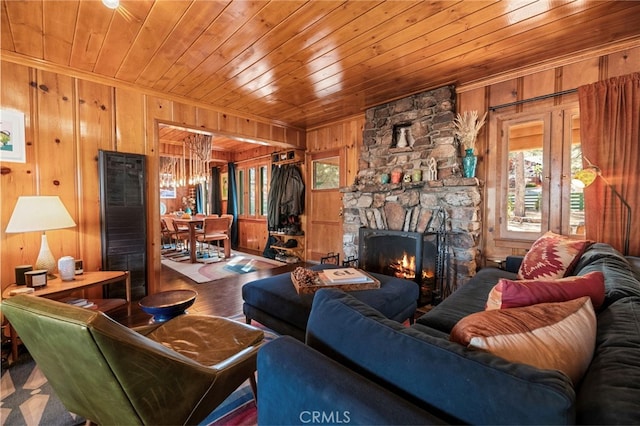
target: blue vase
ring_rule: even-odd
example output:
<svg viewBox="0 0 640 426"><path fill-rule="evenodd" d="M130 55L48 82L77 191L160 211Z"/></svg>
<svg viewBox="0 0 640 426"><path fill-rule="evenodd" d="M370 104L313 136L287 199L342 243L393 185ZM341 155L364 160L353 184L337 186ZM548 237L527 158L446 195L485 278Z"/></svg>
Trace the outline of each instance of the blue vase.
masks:
<svg viewBox="0 0 640 426"><path fill-rule="evenodd" d="M466 155L462 158L463 165L463 169L464 177L469 178L475 177L476 168L477 162L477 156L473 154L473 149L466 149L465 151Z"/></svg>

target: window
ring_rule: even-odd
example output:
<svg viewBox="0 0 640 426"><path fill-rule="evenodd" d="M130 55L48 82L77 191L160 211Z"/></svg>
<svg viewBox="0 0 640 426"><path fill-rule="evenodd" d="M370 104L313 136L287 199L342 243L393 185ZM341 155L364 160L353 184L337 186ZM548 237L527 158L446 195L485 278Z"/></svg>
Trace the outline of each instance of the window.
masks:
<svg viewBox="0 0 640 426"><path fill-rule="evenodd" d="M256 167L252 167L248 169L248 215L255 216L256 212Z"/></svg>
<svg viewBox="0 0 640 426"><path fill-rule="evenodd" d="M246 186L245 181L245 169L238 169L238 211L239 215L246 215L245 208L245 201L246 195L245 190Z"/></svg>
<svg viewBox="0 0 640 426"><path fill-rule="evenodd" d="M268 183L269 183L268 178L268 171L267 166L260 166L260 194L261 198L260 203L260 216L267 216L268 206L268 188L269 190Z"/></svg>
<svg viewBox="0 0 640 426"><path fill-rule="evenodd" d="M571 177L582 165L580 141L579 116L577 108L537 113L521 113L498 118L498 128L500 132L503 164L498 173L501 195L497 199L500 205L496 209L499 213L501 238L526 239L534 239L548 230L567 235L584 236L584 203L581 189L573 186Z"/></svg>
<svg viewBox="0 0 640 426"><path fill-rule="evenodd" d="M339 187L340 178L339 169L340 160L338 156L334 157L326 158L312 161L313 181L313 190L330 189L335 189Z"/></svg>
<svg viewBox="0 0 640 426"><path fill-rule="evenodd" d="M240 216L250 217L267 216L267 208L269 184L269 169L267 165L260 164L256 161L251 161L251 164L238 165L238 211Z"/></svg>

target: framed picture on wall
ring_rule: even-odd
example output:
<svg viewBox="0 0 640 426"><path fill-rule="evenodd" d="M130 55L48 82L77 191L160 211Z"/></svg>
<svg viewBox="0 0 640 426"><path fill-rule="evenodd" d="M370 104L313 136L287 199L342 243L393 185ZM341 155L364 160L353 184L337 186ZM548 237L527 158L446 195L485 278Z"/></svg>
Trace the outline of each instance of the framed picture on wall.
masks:
<svg viewBox="0 0 640 426"><path fill-rule="evenodd" d="M228 173L224 172L226 173L221 173L220 177L221 193L221 199L225 202L228 198Z"/></svg>
<svg viewBox="0 0 640 426"><path fill-rule="evenodd" d="M175 199L177 195L176 192L177 192L176 183L171 174L161 174L160 179L160 199Z"/></svg>
<svg viewBox="0 0 640 426"><path fill-rule="evenodd" d="M26 163L25 136L25 127L24 114L17 111L4 109L0 111L0 161L22 163Z"/></svg>

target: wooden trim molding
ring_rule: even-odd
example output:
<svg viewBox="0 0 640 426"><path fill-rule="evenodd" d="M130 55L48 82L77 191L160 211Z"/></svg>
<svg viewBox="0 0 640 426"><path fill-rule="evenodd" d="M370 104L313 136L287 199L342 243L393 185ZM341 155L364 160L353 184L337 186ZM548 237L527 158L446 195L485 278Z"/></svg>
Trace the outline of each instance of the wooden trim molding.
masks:
<svg viewBox="0 0 640 426"><path fill-rule="evenodd" d="M36 59L3 49L0 49L0 56L3 60L17 64L35 68L105 85L133 91L171 101L183 103L200 108L219 112L220 113L233 115L240 118L245 118L271 125L276 125L303 132L307 130L296 127L283 122L266 120L262 117L250 115L230 109L221 109L207 103L199 102L189 98L151 89L128 83L109 77L94 73L75 69L69 67L53 64L47 61Z"/></svg>
<svg viewBox="0 0 640 426"><path fill-rule="evenodd" d="M612 43L598 48L580 52L573 52L569 55L561 57L535 65L512 70L504 73L494 75L489 78L480 80L455 87L457 93L462 93L510 80L544 71L578 62L595 57L608 55L622 50L636 48L640 47L640 35L628 40Z"/></svg>

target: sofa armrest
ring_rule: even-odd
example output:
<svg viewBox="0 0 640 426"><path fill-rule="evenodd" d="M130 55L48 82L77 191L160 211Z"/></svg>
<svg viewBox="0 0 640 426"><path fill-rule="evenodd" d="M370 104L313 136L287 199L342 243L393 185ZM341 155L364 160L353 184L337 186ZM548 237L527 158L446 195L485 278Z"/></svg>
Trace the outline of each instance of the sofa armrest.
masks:
<svg viewBox="0 0 640 426"><path fill-rule="evenodd" d="M443 421L343 366L291 337L283 336L264 345L258 353L258 424L281 425L304 424L366 424L370 425L407 424L443 424Z"/></svg>

